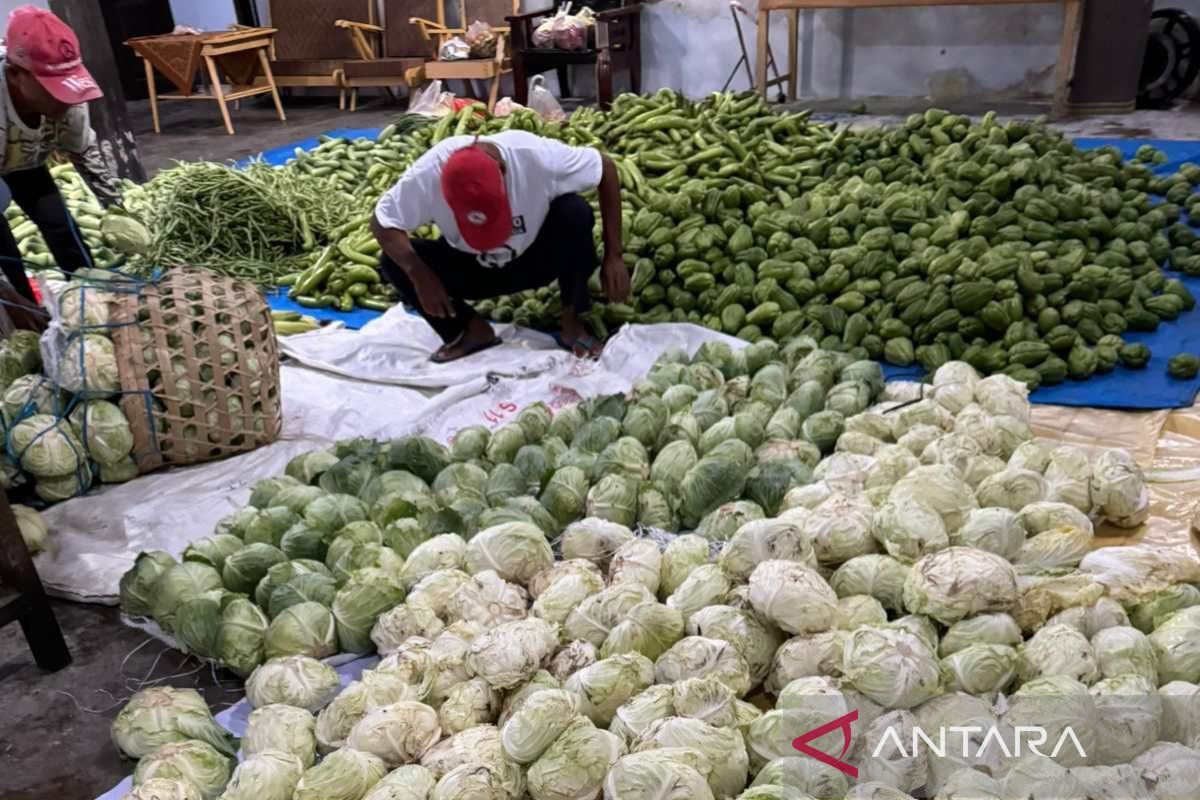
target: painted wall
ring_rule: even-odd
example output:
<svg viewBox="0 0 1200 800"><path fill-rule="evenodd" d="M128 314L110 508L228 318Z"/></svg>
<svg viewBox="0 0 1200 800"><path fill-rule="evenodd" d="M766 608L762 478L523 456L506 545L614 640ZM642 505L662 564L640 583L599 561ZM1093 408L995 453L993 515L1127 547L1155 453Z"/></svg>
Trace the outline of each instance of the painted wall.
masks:
<svg viewBox="0 0 1200 800"><path fill-rule="evenodd" d="M173 16L177 25L189 26L203 30L222 30L237 22L236 13L232 0L171 0L170 4Z"/></svg>
<svg viewBox="0 0 1200 800"><path fill-rule="evenodd" d="M1155 0L1155 9L1174 8L1179 9L1184 11L1200 20L1200 0Z"/></svg>
<svg viewBox="0 0 1200 800"><path fill-rule="evenodd" d="M964 96L1020 97L1051 92L1062 21L1061 7L1055 5L804 11L800 19L800 94L806 98L867 97L874 95L909 97L927 96L948 101ZM694 96L720 89L741 56L727 0L651 0L644 13L644 86L650 90L668 86ZM235 17L231 0L171 0L177 22L212 28L226 27ZM780 67L786 71L786 22L781 14L774 14L770 41ZM1158 6L1180 7L1200 17L1200 0L1158 0ZM742 18L749 54L754 57L755 27L753 18ZM585 69L577 72L580 95L591 86ZM269 22L268 0L257 0L262 21ZM547 6L547 0L523 0L525 10ZM740 70L733 85L737 88L747 87L745 72ZM758 0L742 0L752 13ZM18 3L0 0L0 11Z"/></svg>
<svg viewBox="0 0 1200 800"><path fill-rule="evenodd" d="M47 0L0 0L0 31L6 25L9 14L16 8L25 5L33 5L44 8L49 8Z"/></svg>
<svg viewBox="0 0 1200 800"><path fill-rule="evenodd" d="M1025 94L1050 90L1062 20L1059 6L1024 6L1018 7L883 9L804 11L800 17L800 92L803 97L902 96L954 93ZM721 88L740 53L727 3L722 0L662 0L647 8L645 22L646 41L651 45L645 78L650 87L669 86L695 95ZM782 14L772 14L771 46L781 69L786 71L786 23ZM754 54L755 22L742 18L749 51ZM758 4L750 0L745 4L752 12ZM744 73L735 86L745 87Z"/></svg>

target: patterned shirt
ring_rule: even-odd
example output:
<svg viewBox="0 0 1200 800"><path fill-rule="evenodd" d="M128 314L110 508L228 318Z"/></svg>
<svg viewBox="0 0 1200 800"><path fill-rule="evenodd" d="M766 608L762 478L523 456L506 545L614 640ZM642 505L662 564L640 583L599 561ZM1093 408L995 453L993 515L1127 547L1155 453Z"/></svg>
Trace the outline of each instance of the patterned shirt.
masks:
<svg viewBox="0 0 1200 800"><path fill-rule="evenodd" d="M4 62L0 59L0 126L4 139L4 148L0 163L0 176L45 165L52 153L59 153L69 158L101 202L106 205L116 202L120 199L120 189L116 178L102 154L95 134L90 124L87 104L73 105L62 119L54 120L43 117L39 127L33 128L26 125L17 112L8 89Z"/></svg>

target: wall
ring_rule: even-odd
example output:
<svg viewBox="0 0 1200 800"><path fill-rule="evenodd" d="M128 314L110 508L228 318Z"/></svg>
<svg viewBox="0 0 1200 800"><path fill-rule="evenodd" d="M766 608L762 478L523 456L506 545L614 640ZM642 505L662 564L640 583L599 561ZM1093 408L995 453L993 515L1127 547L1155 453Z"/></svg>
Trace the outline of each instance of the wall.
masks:
<svg viewBox="0 0 1200 800"><path fill-rule="evenodd" d="M1154 9L1174 8L1184 11L1200 20L1200 0L1156 0Z"/></svg>
<svg viewBox="0 0 1200 800"><path fill-rule="evenodd" d="M1014 6L804 11L800 18L800 95L805 98L868 97L874 95L905 97L932 96L935 100L950 101L963 97L1024 97L1051 92L1062 22L1059 5ZM727 0L651 0L644 13L644 87L650 91L667 86L697 96L722 88L740 54ZM234 21L233 0L171 0L177 22L218 29ZM774 14L771 35L772 48L781 69L786 71L786 24L782 14ZM1180 7L1200 17L1200 0L1158 0L1158 6ZM755 46L754 17L743 17L743 30L752 59ZM592 82L582 69L577 71L578 94L588 91ZM739 71L732 86L740 89L748 86L744 70ZM546 7L548 0L524 0L524 9ZM268 24L267 0L257 0L262 21ZM742 0L753 14L758 0ZM0 0L0 10L17 3Z"/></svg>
<svg viewBox="0 0 1200 800"><path fill-rule="evenodd" d="M905 97L952 93L1019 95L1050 90L1063 14L1057 5L1015 7L882 9L805 11L800 14L800 95L819 98L880 95ZM727 2L720 0L661 0L646 8L645 41L649 48L645 79L650 88L668 86L695 95L721 88L740 53ZM772 14L771 42L780 69L786 71L786 23L782 14ZM755 22L742 17L748 51L754 56ZM741 72L734 86L745 88L747 79ZM747 6L752 12L758 3L748 0Z"/></svg>
<svg viewBox="0 0 1200 800"><path fill-rule="evenodd" d="M170 0L172 14L177 25L189 26L203 30L222 30L237 22L236 14L232 0Z"/></svg>
<svg viewBox="0 0 1200 800"><path fill-rule="evenodd" d="M0 0L0 32L6 26L8 17L11 12L18 7L25 5L33 5L44 8L48 8L48 4L47 0Z"/></svg>

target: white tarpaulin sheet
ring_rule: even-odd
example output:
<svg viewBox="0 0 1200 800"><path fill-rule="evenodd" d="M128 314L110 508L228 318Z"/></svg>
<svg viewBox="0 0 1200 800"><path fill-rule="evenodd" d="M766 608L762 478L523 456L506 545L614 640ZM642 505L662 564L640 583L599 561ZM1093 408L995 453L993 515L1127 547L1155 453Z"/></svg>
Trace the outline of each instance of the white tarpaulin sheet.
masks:
<svg viewBox="0 0 1200 800"><path fill-rule="evenodd" d="M511 421L526 405L541 401L555 409L585 397L628 391L664 351L677 347L693 353L705 340L724 339L737 347L745 343L690 324L626 326L611 340L599 361L580 360L554 347L549 336L515 328L505 333L505 344L450 365L436 366L427 361L437 339L421 319L394 310L362 331L328 330L284 340L289 355L315 369L284 365L281 372L285 422L282 440L257 451L217 462L147 476L54 506L45 513L57 548L37 558L38 570L49 591L56 595L86 602L116 604L119 579L142 550L162 549L178 557L191 541L209 535L219 518L245 505L254 482L281 473L292 456L359 435L383 439L418 433L447 443L459 429L473 424L494 428Z"/></svg>
<svg viewBox="0 0 1200 800"><path fill-rule="evenodd" d="M36 564L42 580L51 594L86 602L115 604L118 581L141 550L162 549L178 556L191 541L210 534L218 518L245 504L254 481L281 473L292 456L353 436L388 437L389 431L418 414L429 401L426 395L413 389L350 381L300 367L281 367L284 426L282 438L270 446L225 460L152 474L53 506L43 513L52 533L53 551L37 556Z"/></svg>
<svg viewBox="0 0 1200 800"><path fill-rule="evenodd" d="M551 336L506 324L495 328L502 341L501 345L449 364L434 364L429 355L443 344L434 331L420 318L397 306L357 331L344 328L324 329L284 339L280 342L282 352L305 365L343 376L377 382L438 389L469 383L489 373L525 377L565 368L574 358L560 348Z"/></svg>

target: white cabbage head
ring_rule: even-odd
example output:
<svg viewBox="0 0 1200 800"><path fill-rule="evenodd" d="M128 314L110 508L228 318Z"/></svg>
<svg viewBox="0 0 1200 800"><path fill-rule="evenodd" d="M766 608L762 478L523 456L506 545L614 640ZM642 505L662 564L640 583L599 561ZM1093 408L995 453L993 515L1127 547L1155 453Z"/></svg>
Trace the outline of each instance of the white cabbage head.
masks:
<svg viewBox="0 0 1200 800"><path fill-rule="evenodd" d="M980 613L1008 611L1018 599L1017 575L1011 564L1000 555L969 547L951 547L922 557L913 567L906 581L904 592L905 605L909 612L927 615L946 625Z"/></svg>
<svg viewBox="0 0 1200 800"><path fill-rule="evenodd" d="M920 637L899 628L865 627L852 632L846 642L843 657L843 667L846 678L855 689L885 707L896 709L912 708L941 692L939 665L933 647Z"/></svg>

